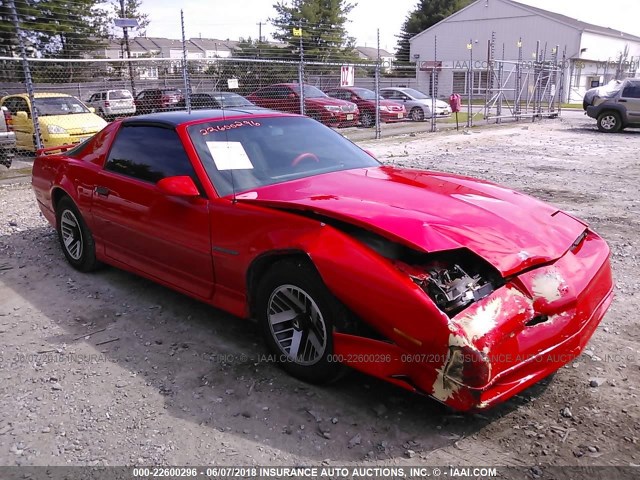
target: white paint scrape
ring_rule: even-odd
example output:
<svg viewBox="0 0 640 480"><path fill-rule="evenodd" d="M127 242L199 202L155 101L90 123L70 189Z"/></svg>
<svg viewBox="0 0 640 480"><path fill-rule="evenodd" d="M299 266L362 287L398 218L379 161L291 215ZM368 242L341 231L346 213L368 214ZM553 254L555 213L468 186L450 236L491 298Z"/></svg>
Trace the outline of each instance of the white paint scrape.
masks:
<svg viewBox="0 0 640 480"><path fill-rule="evenodd" d="M459 384L450 380L446 375L446 370L448 366L450 359L449 354L442 367L437 370L437 376L432 388L433 388L432 396L439 400L444 402L450 398L459 390L460 386ZM450 333L449 342L449 346L462 346L466 344L465 338Z"/></svg>
<svg viewBox="0 0 640 480"><path fill-rule="evenodd" d="M564 280L558 272L549 272L536 276L533 280L532 287L534 296L545 300L550 303L561 298L561 289L564 284Z"/></svg>
<svg viewBox="0 0 640 480"><path fill-rule="evenodd" d="M476 309L474 313L469 314L461 319L460 323L466 334L467 338L471 341L481 338L493 329L497 323L497 319L500 314L502 307L502 299L496 298L487 303L487 304Z"/></svg>

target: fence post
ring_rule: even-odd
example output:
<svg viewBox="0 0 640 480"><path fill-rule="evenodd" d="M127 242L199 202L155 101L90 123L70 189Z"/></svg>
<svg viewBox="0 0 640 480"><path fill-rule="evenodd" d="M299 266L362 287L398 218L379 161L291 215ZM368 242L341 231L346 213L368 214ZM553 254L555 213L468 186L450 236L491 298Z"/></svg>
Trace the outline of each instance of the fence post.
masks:
<svg viewBox="0 0 640 480"><path fill-rule="evenodd" d="M469 67L468 72L468 80L467 84L468 94L468 109L467 127L469 128L473 126L472 119L473 111L472 107L473 91L473 85L474 81L473 76L473 41L471 38L467 47L469 49L470 59Z"/></svg>
<svg viewBox="0 0 640 480"><path fill-rule="evenodd" d="M23 67L26 88L31 108L31 114L34 127L34 145L37 150L43 148L41 134L37 111L35 107L33 83L31 75L30 66L26 54L26 50L23 39L22 32L19 22L14 0L8 0L8 4L18 40Z"/></svg>
<svg viewBox="0 0 640 480"><path fill-rule="evenodd" d="M304 84L304 56L303 41L303 37L302 24L300 19L298 23L299 39L299 51L300 59L298 73L299 78L300 98L300 111L301 115L305 115L305 107Z"/></svg>
<svg viewBox="0 0 640 480"><path fill-rule="evenodd" d="M380 53L380 36L379 29L377 29L377 56L375 70L374 86L375 96L375 139L381 139L380 111L380 64L381 60Z"/></svg>
<svg viewBox="0 0 640 480"><path fill-rule="evenodd" d="M188 113L192 112L191 111L191 105L190 100L191 92L187 62L187 52L185 32L184 23L184 17L183 10L181 10L181 23L182 35L183 57L183 76L185 91L185 106Z"/></svg>

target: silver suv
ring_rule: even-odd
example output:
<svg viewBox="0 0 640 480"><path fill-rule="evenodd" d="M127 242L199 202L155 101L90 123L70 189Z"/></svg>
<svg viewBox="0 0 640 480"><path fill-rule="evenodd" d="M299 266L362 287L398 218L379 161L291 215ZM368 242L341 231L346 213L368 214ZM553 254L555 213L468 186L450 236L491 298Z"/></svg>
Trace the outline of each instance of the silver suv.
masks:
<svg viewBox="0 0 640 480"><path fill-rule="evenodd" d="M114 89L97 92L91 95L86 104L94 108L97 114L106 119L124 115L132 115L136 113L136 108L133 97L130 91L125 89Z"/></svg>
<svg viewBox="0 0 640 480"><path fill-rule="evenodd" d="M598 128L601 132L612 133L620 131L627 127L640 128L640 79L627 79L623 81L612 82L607 86L589 90L585 95L583 105L587 115L592 118L596 119Z"/></svg>

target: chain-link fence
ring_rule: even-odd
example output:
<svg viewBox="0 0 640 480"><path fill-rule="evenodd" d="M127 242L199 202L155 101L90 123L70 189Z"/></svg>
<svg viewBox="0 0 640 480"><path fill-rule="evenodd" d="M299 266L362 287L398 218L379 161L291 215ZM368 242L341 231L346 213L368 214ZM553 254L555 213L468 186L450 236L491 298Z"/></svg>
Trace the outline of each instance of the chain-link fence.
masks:
<svg viewBox="0 0 640 480"><path fill-rule="evenodd" d="M462 99L460 122L468 127L481 122L501 122L506 119L534 119L560 115L564 103L579 103L588 88L637 74L637 62L620 59L615 62L590 62L568 58L558 45L548 52L539 40L532 61L522 60L523 38L518 39L519 51L516 60L496 60L494 34L488 45L488 56L483 60L474 59L474 46L469 44L468 59L438 59L436 37L433 46L433 60L422 60L416 54L412 63L395 62L390 54L378 48L318 47L303 31L316 29L325 37L334 26L313 25L299 26L299 37L288 43L220 40L184 37L180 40L127 36L105 40L81 38L82 18L39 24L51 11L41 18L27 10L21 11L21 0L12 0L7 5L19 7L8 12L16 35L5 44L0 41L0 50L12 54L0 57L0 102L16 135L18 149L30 150L83 141L114 118L177 109L228 108L245 106L250 102L261 107L308 115L332 127L367 127L378 138L385 123L416 122L414 131L436 131L442 121L452 121L450 96L457 93Z"/></svg>

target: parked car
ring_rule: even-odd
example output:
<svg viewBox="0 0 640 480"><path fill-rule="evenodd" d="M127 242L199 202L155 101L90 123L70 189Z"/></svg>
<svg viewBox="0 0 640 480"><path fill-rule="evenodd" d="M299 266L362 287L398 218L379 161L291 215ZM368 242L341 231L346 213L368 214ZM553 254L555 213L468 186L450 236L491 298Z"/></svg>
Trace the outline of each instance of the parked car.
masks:
<svg viewBox="0 0 640 480"><path fill-rule="evenodd" d="M304 103L306 115L326 125L337 127L355 126L359 124L359 111L356 104L342 100L331 98L319 89L310 85L304 85ZM283 83L265 87L254 92L247 97L250 101L259 106L269 109L292 113L300 113L300 85L296 83Z"/></svg>
<svg viewBox="0 0 640 480"><path fill-rule="evenodd" d="M1 112L0 117L0 164L10 168L13 159L16 146L16 141L15 132L13 131L12 120L10 113L6 107L0 107Z"/></svg>
<svg viewBox="0 0 640 480"><path fill-rule="evenodd" d="M380 90L380 93L384 98L396 101L403 102L410 118L415 121L421 121L432 117L432 111L433 99L429 96L422 92L412 88L396 87L385 87ZM447 116L451 114L451 109L449 104L441 100L435 99L435 116Z"/></svg>
<svg viewBox="0 0 640 480"><path fill-rule="evenodd" d="M103 128L107 123L76 97L64 93L34 93L35 106L38 117L43 147L51 147L79 143L87 139ZM0 106L6 107L10 111L12 125L15 132L17 148L29 151L35 151L35 131L29 97L26 93L6 96L0 100Z"/></svg>
<svg viewBox="0 0 640 480"><path fill-rule="evenodd" d="M370 127L375 125L376 97L376 93L366 88L350 87L340 87L325 91L331 97L353 102L357 105L360 113L360 121L364 127ZM380 121L385 122L395 122L404 120L406 116L406 110L404 104L381 97L378 99L379 105Z"/></svg>
<svg viewBox="0 0 640 480"><path fill-rule="evenodd" d="M452 174L384 166L340 134L306 117L269 111L203 110L167 112L115 121L82 146L36 157L33 168L33 186L40 211L58 231L61 248L71 267L88 272L102 261L156 281L240 317L256 319L274 359L289 373L306 381L322 383L337 377L346 365L415 392L425 393L459 410L487 408L507 399L565 365L581 353L612 302L613 284L607 243L582 221L538 200L488 182Z"/></svg>
<svg viewBox="0 0 640 480"><path fill-rule="evenodd" d="M132 115L136 113L136 107L131 91L124 89L118 90L106 90L93 93L86 104L94 108L97 114L106 119L112 118L125 115Z"/></svg>
<svg viewBox="0 0 640 480"><path fill-rule="evenodd" d="M618 132L628 127L640 128L640 79L626 79L622 82L610 84L605 88L592 89L585 94L584 107L588 116L597 120L597 126L600 131L608 133Z"/></svg>
<svg viewBox="0 0 640 480"><path fill-rule="evenodd" d="M144 114L156 112L173 110L177 109L180 101L184 99L182 92L178 89L174 88L158 88L156 89L148 89L140 91L135 99L136 110L138 114Z"/></svg>
<svg viewBox="0 0 640 480"><path fill-rule="evenodd" d="M190 97L190 104L192 109L209 109L232 108L260 108L241 95L231 92L213 92L209 93L192 93ZM177 105L180 110L186 108L186 102L183 98Z"/></svg>

